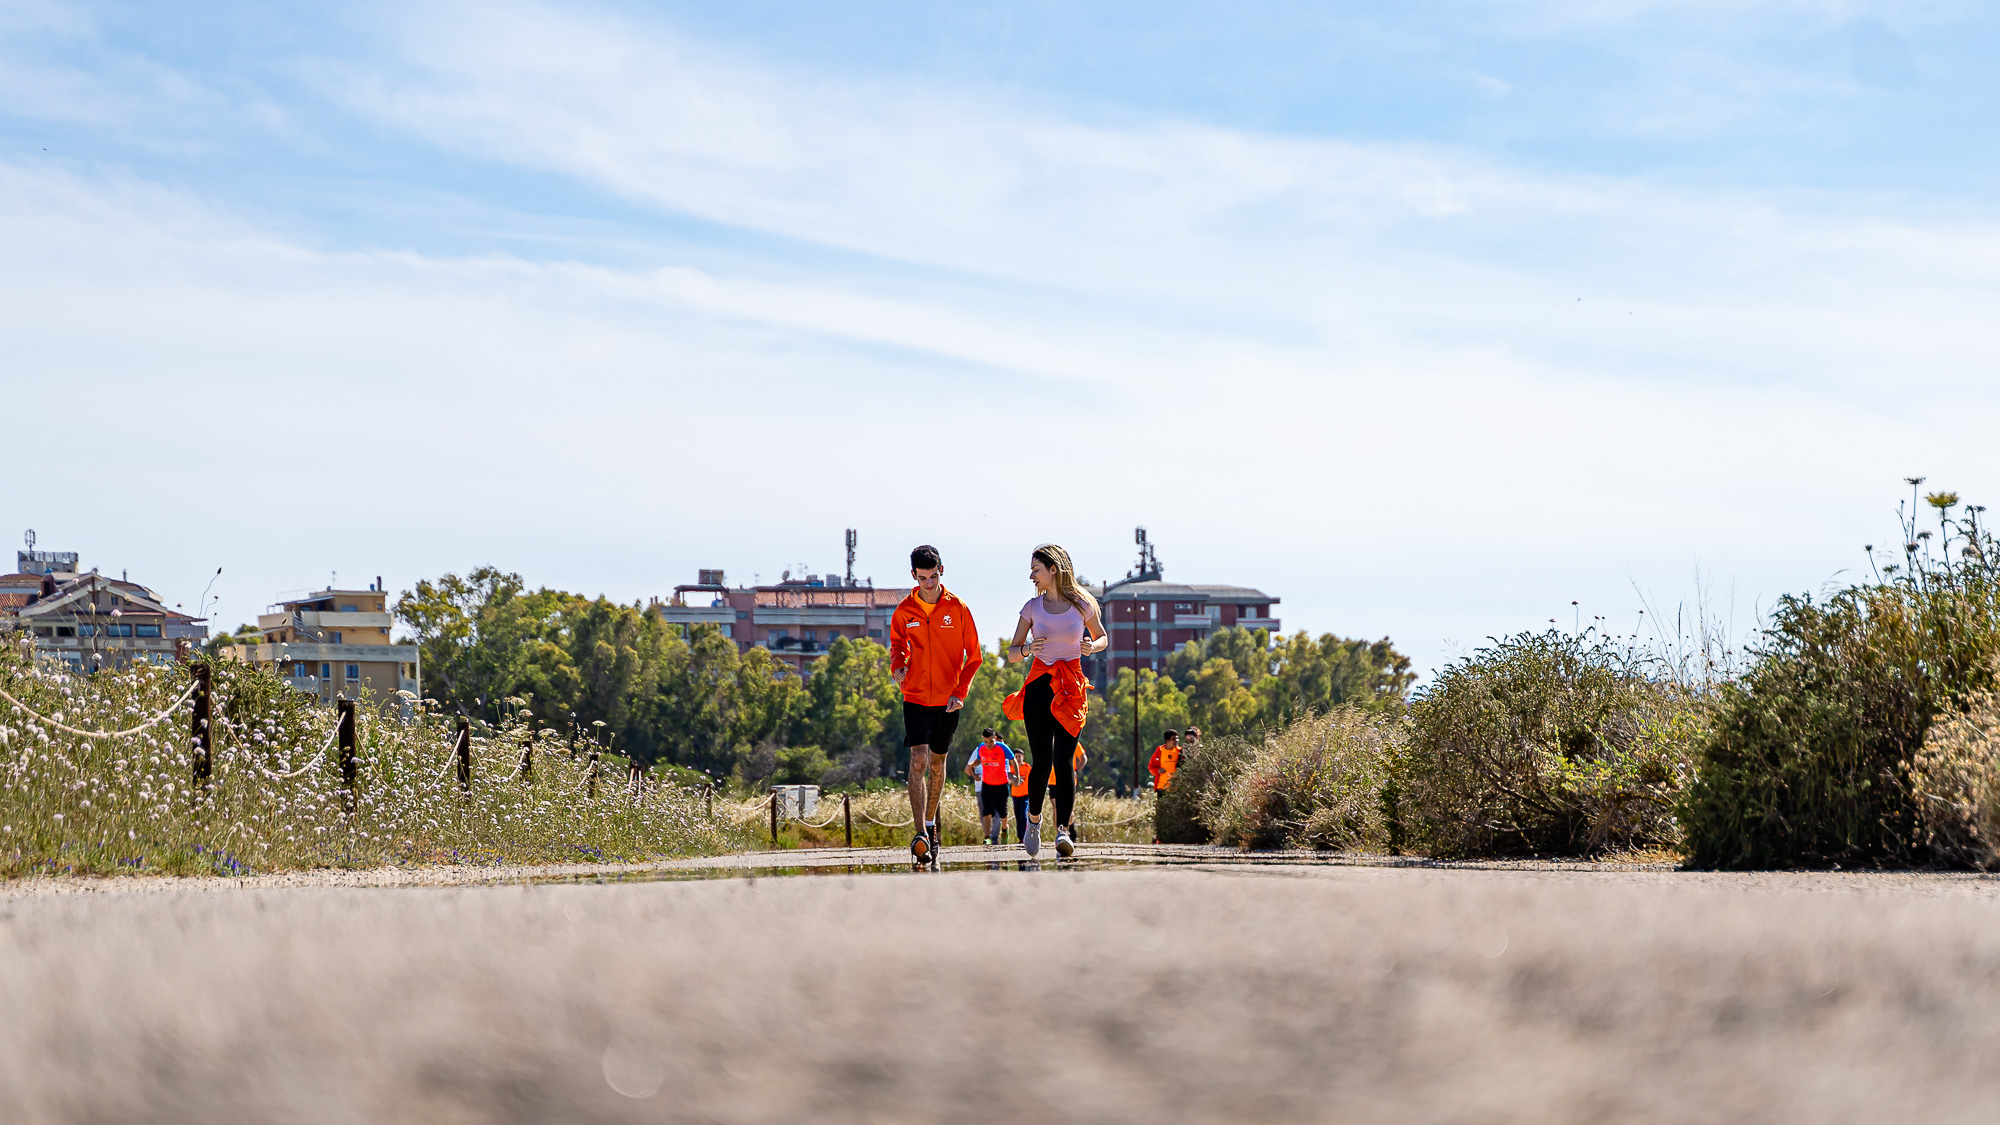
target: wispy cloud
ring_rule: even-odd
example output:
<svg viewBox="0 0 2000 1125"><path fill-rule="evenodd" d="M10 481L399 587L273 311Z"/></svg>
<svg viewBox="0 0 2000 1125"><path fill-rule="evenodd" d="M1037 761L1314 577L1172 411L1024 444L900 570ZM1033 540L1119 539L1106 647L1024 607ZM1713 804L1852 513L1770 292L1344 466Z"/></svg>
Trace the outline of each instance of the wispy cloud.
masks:
<svg viewBox="0 0 2000 1125"><path fill-rule="evenodd" d="M1264 583L1284 594L1291 624L1396 636L1431 660L1444 642L1535 623L1541 605L1580 596L1623 607L1627 572L1674 584L1694 556L1743 579L1747 596L1814 583L1867 533L1881 487L1922 468L1973 493L2000 480L1952 441L1992 408L1999 344L1985 326L2000 280L1991 216L1886 209L1878 197L1553 168L1459 145L1286 135L1157 113L1088 112L1028 93L788 67L651 20L598 10L503 4L373 9L372 48L276 62L321 100L291 105L254 83L212 83L152 61L71 69L87 119L112 132L217 113L255 132L255 111L349 113L367 130L484 174L538 177L605 204L604 229L632 237L616 255L580 239L538 254L422 252L366 227L333 233L270 222L275 202L184 187L126 166L14 161L0 168L0 323L33 387L83 381L147 399L151 421L225 451L242 469L214 482L201 512L274 577L300 550L270 528L305 529L325 471L298 441L346 395L370 405L337 444L384 481L345 517L399 565L352 559L337 566L427 572L490 558L549 569L534 577L636 597L697 560L745 573L859 522L871 542L955 537L954 581L996 607L1013 595L1019 543L1056 537L1080 546L1094 575L1121 568L1131 522L1154 526L1178 575ZM465 197L490 225L547 221L519 199L480 196L461 171L451 186L349 182L353 194L421 189ZM81 470L101 482L132 474L145 430L121 414L95 431L107 452ZM588 576L545 533L552 516L593 541ZM911 511L909 482L932 482L939 510ZM1074 503L1045 504L1047 479L1074 481ZM27 455L54 459L63 445L38 435ZM130 90L195 90L148 105ZM1624 4L1589 18L1656 18Z"/></svg>

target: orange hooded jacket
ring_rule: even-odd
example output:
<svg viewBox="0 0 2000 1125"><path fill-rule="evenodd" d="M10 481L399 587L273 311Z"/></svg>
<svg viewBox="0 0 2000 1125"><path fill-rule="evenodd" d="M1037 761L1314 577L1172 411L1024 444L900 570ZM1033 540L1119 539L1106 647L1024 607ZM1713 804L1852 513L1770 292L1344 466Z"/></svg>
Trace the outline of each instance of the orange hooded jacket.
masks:
<svg viewBox="0 0 2000 1125"><path fill-rule="evenodd" d="M1045 675L1051 677L1054 695L1051 704L1051 714L1071 736L1079 736L1087 717L1089 682L1082 673L1080 660L1064 660L1051 665L1036 657L1023 683L1023 688L1007 696L1003 701L1003 715L1012 720L1021 721L1024 713L1024 696L1026 685Z"/></svg>
<svg viewBox="0 0 2000 1125"><path fill-rule="evenodd" d="M890 631L890 670L908 670L901 689L904 700L926 707L943 706L954 696L963 700L984 657L973 617L967 606L948 590L943 590L927 616L915 602L919 599L914 588L893 613Z"/></svg>

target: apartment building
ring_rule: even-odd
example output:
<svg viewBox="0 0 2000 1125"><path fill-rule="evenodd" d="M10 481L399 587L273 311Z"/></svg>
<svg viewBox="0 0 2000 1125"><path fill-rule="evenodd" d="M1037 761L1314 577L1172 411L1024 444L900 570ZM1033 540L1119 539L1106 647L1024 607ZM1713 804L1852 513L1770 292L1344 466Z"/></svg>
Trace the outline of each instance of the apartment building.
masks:
<svg viewBox="0 0 2000 1125"><path fill-rule="evenodd" d="M293 687L328 701L341 697L385 703L399 690L421 697L420 649L415 644L396 644L391 637L393 619L387 608L387 596L379 579L366 589L324 589L272 605L269 612L258 616L259 639L230 646L229 654L252 665L274 669Z"/></svg>
<svg viewBox="0 0 2000 1125"><path fill-rule="evenodd" d="M19 551L16 574L0 575L0 630L17 628L29 633L38 655L61 662L76 672L125 669L136 663L168 663L185 656L189 647L201 643L208 633L202 620L166 606L156 592L123 576L114 580L95 571L79 572L76 552Z"/></svg>
<svg viewBox="0 0 2000 1125"><path fill-rule="evenodd" d="M871 638L886 646L890 618L909 588L877 589L868 582L834 574L784 577L778 584L731 588L722 570L699 570L697 582L676 586L671 600L657 608L668 622L684 625L713 624L745 653L755 646L765 648L781 663L805 677L812 661L825 653L839 638Z"/></svg>
<svg viewBox="0 0 2000 1125"><path fill-rule="evenodd" d="M1086 673L1101 690L1124 668L1135 667L1161 671L1165 658L1192 641L1202 640L1219 629L1234 627L1265 630L1273 639L1282 627L1273 610L1282 600L1257 589L1236 585L1170 583L1164 580L1163 570L1143 528L1137 528L1135 538L1140 547L1139 563L1121 580L1090 587L1098 602L1111 645L1106 651L1086 661Z"/></svg>

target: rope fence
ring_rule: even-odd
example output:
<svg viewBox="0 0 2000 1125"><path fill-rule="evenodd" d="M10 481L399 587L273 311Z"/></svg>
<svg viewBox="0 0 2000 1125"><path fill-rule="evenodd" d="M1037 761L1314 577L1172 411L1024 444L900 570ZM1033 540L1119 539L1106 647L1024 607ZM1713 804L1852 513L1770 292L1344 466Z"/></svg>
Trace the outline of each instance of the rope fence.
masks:
<svg viewBox="0 0 2000 1125"><path fill-rule="evenodd" d="M335 745L340 731L336 727L311 761L295 770L281 773L272 771L260 764L256 765L259 772L271 780L286 780L300 776L313 769L324 760L327 753Z"/></svg>
<svg viewBox="0 0 2000 1125"><path fill-rule="evenodd" d="M0 697L39 722L72 735L92 739L114 739L130 737L143 732L170 717L193 696L199 685L192 682L187 689L175 702L139 726L120 731L89 731L76 728L40 714L1 688Z"/></svg>

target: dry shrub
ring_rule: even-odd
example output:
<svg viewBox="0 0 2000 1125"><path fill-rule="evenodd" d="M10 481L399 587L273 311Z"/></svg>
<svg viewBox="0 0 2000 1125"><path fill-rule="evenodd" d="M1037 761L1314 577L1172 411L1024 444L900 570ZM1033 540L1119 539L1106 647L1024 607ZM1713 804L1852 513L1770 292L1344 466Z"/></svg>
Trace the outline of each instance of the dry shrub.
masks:
<svg viewBox="0 0 2000 1125"><path fill-rule="evenodd" d="M1438 856L1514 854L1598 854L1617 849L1676 846L1675 801L1689 778L1692 752L1708 732L1707 706L1699 696L1657 676L1647 660L1590 629L1578 634L1551 630L1500 640L1445 669L1412 706L1409 753L1398 772L1397 805L1402 827L1416 848Z"/></svg>
<svg viewBox="0 0 2000 1125"><path fill-rule="evenodd" d="M1389 832L1381 798L1391 765L1405 738L1402 722L1395 717L1343 706L1322 715L1310 715L1267 737L1232 776L1219 775L1204 790L1204 819L1216 840L1248 848L1380 849L1388 844Z"/></svg>
<svg viewBox="0 0 2000 1125"><path fill-rule="evenodd" d="M1915 801L1921 842L1929 846L1938 859L1990 869L2000 865L2000 697L1990 691L1971 694L1963 711L1935 720L1908 769L1909 785Z"/></svg>

